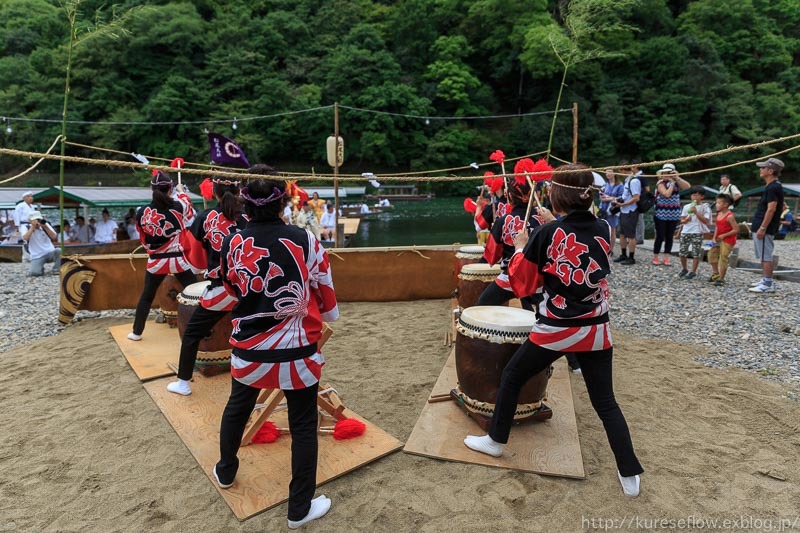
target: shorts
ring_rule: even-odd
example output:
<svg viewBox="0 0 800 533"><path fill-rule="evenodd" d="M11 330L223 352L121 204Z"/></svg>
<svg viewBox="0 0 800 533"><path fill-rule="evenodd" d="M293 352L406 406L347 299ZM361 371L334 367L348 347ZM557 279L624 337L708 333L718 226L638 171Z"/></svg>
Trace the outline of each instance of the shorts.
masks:
<svg viewBox="0 0 800 533"><path fill-rule="evenodd" d="M755 236L753 240L755 248L755 258L763 262L773 262L774 242L774 236L770 235L765 235L763 239L759 239Z"/></svg>
<svg viewBox="0 0 800 533"><path fill-rule="evenodd" d="M620 213L619 216L618 232L619 234L628 238L635 239L636 235L636 228L639 218L639 214L638 210L630 213Z"/></svg>
<svg viewBox="0 0 800 533"><path fill-rule="evenodd" d="M698 258L702 257L702 252L703 234L699 233L695 234L696 233L684 234L682 232L680 239L680 246L679 257L689 257Z"/></svg>
<svg viewBox="0 0 800 533"><path fill-rule="evenodd" d="M708 255L708 263L719 263L720 268L724 268L727 269L731 252L733 251L734 245L727 243L723 241L709 250Z"/></svg>

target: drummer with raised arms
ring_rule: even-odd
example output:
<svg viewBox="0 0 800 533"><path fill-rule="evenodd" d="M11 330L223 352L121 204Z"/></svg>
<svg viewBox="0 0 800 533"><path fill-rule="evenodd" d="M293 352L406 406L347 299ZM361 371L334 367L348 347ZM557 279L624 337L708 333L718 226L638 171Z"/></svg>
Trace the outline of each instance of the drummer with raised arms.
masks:
<svg viewBox="0 0 800 533"><path fill-rule="evenodd" d="M494 177L493 172L487 171L484 175L484 185L489 188L489 200L485 202L482 209L476 210L475 221L476 225L482 230L488 230L492 227L495 220L505 214L507 207L503 177Z"/></svg>
<svg viewBox="0 0 800 533"><path fill-rule="evenodd" d="M516 250L509 264L509 280L514 293L521 297L530 295L543 287L543 299L538 306L537 320L528 338L511 359L504 369L488 436L466 436L464 444L473 450L497 457L501 456L508 439L520 391L530 378L546 369L565 352L574 352L579 359L588 393L593 407L602 421L617 464L618 476L625 495L633 497L639 495L642 467L635 454L628 426L614 395L612 368L613 349L609 321L608 287L607 278L610 273L608 254L611 248L610 229L606 222L598 219L588 210L593 200L593 174L580 165L567 165L559 168L553 177L550 198L554 211L561 215L560 219L542 226L529 238L527 232L521 232L515 241Z"/></svg>
<svg viewBox="0 0 800 533"><path fill-rule="evenodd" d="M173 200L173 182L170 176L162 171L154 171L151 181L152 201L149 205L139 208L136 214L136 225L142 244L148 255L143 291L137 304L132 332L128 334L128 339L135 341L141 340L147 317L159 286L169 274L173 274L184 288L197 281L190 264L185 256L186 251L181 244L181 233L186 230L187 221L193 218L195 212L188 195L182 190L182 186L178 185L179 190Z"/></svg>
<svg viewBox="0 0 800 533"><path fill-rule="evenodd" d="M213 187L213 193L218 202L217 206L207 209L195 218L189 231L202 244L207 260L207 270L205 276L210 282L203 292L199 302L199 306L192 315L183 334L179 362L178 381L169 383L166 388L171 392L183 395L191 394L190 383L200 343L209 333L217 322L233 308L237 300L225 290L220 279L221 251L224 238L246 226L239 198L239 181L216 178L211 180Z"/></svg>
<svg viewBox="0 0 800 533"><path fill-rule="evenodd" d="M508 264L515 251L514 238L525 229L529 232L555 217L545 208L539 208L538 213L529 215L527 222L525 219L531 192L530 181L524 171L535 164L527 158L517 162L514 170L515 176L509 183L507 194L508 202L505 214L498 216L493 225L486 246L483 258L492 265L500 264L501 272L491 284L487 286L477 302L477 306L502 305L515 297L510 285L508 275ZM523 308L533 311L533 305L528 297L521 300Z"/></svg>

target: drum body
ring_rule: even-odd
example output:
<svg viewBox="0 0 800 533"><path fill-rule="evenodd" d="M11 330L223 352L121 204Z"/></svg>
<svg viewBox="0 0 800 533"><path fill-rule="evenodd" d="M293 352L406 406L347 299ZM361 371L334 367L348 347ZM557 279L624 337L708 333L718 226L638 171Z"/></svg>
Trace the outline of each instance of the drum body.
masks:
<svg viewBox="0 0 800 533"><path fill-rule="evenodd" d="M497 306L479 306L463 309L457 327L455 358L458 385L454 392L458 399L470 411L486 417L491 417L505 366L528 336L535 322L535 314L527 310ZM530 379L521 390L515 415L515 422L537 416L543 408L550 410L542 404L552 370L548 368Z"/></svg>
<svg viewBox="0 0 800 533"><path fill-rule="evenodd" d="M478 263L483 256L485 250L484 246L474 245L462 246L455 255L455 265L454 274L456 278L456 283L460 272L464 265Z"/></svg>
<svg viewBox="0 0 800 533"><path fill-rule="evenodd" d="M232 324L229 311L214 326L204 339L200 341L195 367L203 374L210 375L221 373L229 370L230 366L231 347L229 341L232 330ZM189 285L178 296L177 325L179 334L182 339L187 326L196 309L200 306L200 300L204 291L211 282L206 281Z"/></svg>
<svg viewBox="0 0 800 533"><path fill-rule="evenodd" d="M463 309L474 306L487 286L490 285L501 272L500 265L491 266L485 263L476 263L464 265L458 276L458 298L459 306Z"/></svg>
<svg viewBox="0 0 800 533"><path fill-rule="evenodd" d="M177 327L177 319L178 305L177 296L182 291L182 286L175 276L170 274L164 280L161 284L156 294L155 302L164 317L166 323L172 328Z"/></svg>

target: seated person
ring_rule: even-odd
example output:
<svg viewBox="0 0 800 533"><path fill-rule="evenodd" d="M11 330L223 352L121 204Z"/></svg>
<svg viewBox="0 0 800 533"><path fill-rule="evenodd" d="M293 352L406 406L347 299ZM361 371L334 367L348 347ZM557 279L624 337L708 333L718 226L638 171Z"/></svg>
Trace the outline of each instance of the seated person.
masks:
<svg viewBox="0 0 800 533"><path fill-rule="evenodd" d="M383 199L379 199L378 206L383 207L390 207L391 205L388 199L386 198L381 198Z"/></svg>
<svg viewBox="0 0 800 533"><path fill-rule="evenodd" d="M333 240L335 235L336 218L333 204L328 204L325 211L322 216L320 221L321 229L320 233L323 240Z"/></svg>
<svg viewBox="0 0 800 533"><path fill-rule="evenodd" d="M311 205L306 202L302 207L297 216L295 224L300 227L309 231L318 239L320 238L320 229L319 222L313 210Z"/></svg>
<svg viewBox="0 0 800 533"><path fill-rule="evenodd" d="M362 214L369 214L370 212L369 206L365 203L367 202L362 202L360 206L360 208L359 212Z"/></svg>

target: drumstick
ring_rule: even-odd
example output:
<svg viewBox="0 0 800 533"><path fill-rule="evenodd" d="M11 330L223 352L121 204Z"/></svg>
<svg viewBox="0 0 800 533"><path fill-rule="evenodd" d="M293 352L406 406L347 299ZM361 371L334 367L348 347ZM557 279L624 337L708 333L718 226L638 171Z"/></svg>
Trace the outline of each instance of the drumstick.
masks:
<svg viewBox="0 0 800 533"><path fill-rule="evenodd" d="M528 183L531 189L531 195L529 198L528 204L525 216L525 222L527 223L528 219L529 219L533 203L532 200L535 199L538 207L542 207L541 203L534 189L533 184L529 176L527 178Z"/></svg>

